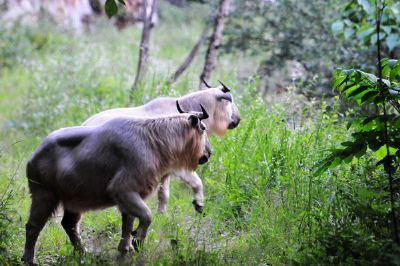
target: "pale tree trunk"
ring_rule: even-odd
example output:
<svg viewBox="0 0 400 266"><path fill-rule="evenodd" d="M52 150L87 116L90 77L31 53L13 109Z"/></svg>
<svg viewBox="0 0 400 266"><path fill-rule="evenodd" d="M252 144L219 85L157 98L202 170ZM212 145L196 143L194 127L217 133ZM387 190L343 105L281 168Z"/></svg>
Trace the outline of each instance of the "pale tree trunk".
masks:
<svg viewBox="0 0 400 266"><path fill-rule="evenodd" d="M209 33L209 23L207 23L199 39L194 46L187 57L186 57L184 61L178 68L172 76L169 81L169 85L175 82L180 76L189 66L197 55L200 48L203 44L207 38Z"/></svg>
<svg viewBox="0 0 400 266"><path fill-rule="evenodd" d="M230 3L230 0L220 0L219 4L218 11L215 18L213 32L211 37L206 55L205 60L203 71L200 76L200 80L203 80L209 83L211 77L212 71L216 68L217 54L217 50L221 43L222 37L222 33L224 28L225 18L228 15ZM200 84L204 84L201 81ZM202 88L202 85L199 86Z"/></svg>
<svg viewBox="0 0 400 266"><path fill-rule="evenodd" d="M157 0L153 0L151 8L150 14L147 14L147 6L148 0L143 0L143 28L142 32L140 45L139 50L139 55L137 69L135 79L130 92L129 99L129 103L132 103L133 94L137 87L137 86L147 69L147 63L149 46L150 34L152 26L151 24L153 15L157 7Z"/></svg>

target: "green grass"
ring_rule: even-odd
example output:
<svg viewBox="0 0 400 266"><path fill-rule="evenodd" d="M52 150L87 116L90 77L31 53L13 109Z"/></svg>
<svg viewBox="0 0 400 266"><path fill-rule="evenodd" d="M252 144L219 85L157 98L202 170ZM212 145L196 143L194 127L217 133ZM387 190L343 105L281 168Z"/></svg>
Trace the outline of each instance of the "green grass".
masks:
<svg viewBox="0 0 400 266"><path fill-rule="evenodd" d="M258 78L243 79L243 71L256 64L258 58L243 60L240 56L224 55L219 60L219 67L213 75L215 80L221 79L233 88L233 94L242 116L242 122L238 128L229 132L224 139L211 138L214 153L211 161L197 170L205 185L206 204L204 216L196 214L191 203L191 192L179 180L171 183L171 196L167 213L163 215L156 214L156 196L148 200L154 218L148 234L143 252L121 261L116 251L120 235L120 213L114 208L85 214L82 223L83 240L90 252L81 257L75 253L60 225L60 212L49 222L39 237L36 256L40 264L76 265L145 262L149 265L268 265L332 263L353 261L325 251L324 240L332 244L339 235L332 234L332 239L325 237L331 229L332 223L350 217L351 209L340 193L348 193L352 198L366 186L363 182L371 172L376 177L382 173L366 170L373 162L366 158L350 166L344 166L319 177L312 177L313 167L328 150L347 138L345 123L340 122L335 111L326 112L325 102L306 102L300 96L290 94L278 103L272 103L257 93ZM34 39L21 32L16 39L28 43L20 61L14 58L21 53L18 47L11 47L14 41L8 41L7 49L17 49L7 58L12 64L0 69L0 198L12 192L7 209L0 206L0 214L5 214L11 221L0 218L0 228L6 228L0 248L1 264L19 263L23 248L26 221L30 202L25 173L25 164L43 137L57 128L80 124L91 115L108 108L127 106L129 90L134 77L140 30L134 27L118 32L103 20L95 32L81 36L62 33L48 25L45 30L31 29ZM156 26L152 35L150 67L145 80L134 94L134 105L142 104L159 95L180 95L197 89L204 53L199 57L177 83L170 88L163 84L183 59L202 30L201 16L189 8L187 16L181 16L180 10L170 10L165 15L166 23ZM345 220L360 231L360 236L372 236L362 223L356 218ZM4 31L2 37L15 33ZM189 15L198 19L188 21Z"/></svg>

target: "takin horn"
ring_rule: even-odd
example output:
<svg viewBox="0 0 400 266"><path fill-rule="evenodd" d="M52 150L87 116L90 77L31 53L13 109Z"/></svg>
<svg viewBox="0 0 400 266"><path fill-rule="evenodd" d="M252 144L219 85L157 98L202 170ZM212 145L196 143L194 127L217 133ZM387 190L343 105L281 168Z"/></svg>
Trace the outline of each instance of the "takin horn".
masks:
<svg viewBox="0 0 400 266"><path fill-rule="evenodd" d="M207 88L213 88L205 81L204 77L201 77L202 82L206 85Z"/></svg>
<svg viewBox="0 0 400 266"><path fill-rule="evenodd" d="M180 113L187 113L183 111L180 106L178 100L176 100L176 105L177 109L179 112Z"/></svg>
<svg viewBox="0 0 400 266"><path fill-rule="evenodd" d="M225 93L230 92L230 88L223 83L219 80L218 79L219 82L223 87L222 91Z"/></svg>
<svg viewBox="0 0 400 266"><path fill-rule="evenodd" d="M200 104L201 109L202 111L202 115L200 116L199 117L200 120L203 120L208 118L209 116L208 114L202 105Z"/></svg>

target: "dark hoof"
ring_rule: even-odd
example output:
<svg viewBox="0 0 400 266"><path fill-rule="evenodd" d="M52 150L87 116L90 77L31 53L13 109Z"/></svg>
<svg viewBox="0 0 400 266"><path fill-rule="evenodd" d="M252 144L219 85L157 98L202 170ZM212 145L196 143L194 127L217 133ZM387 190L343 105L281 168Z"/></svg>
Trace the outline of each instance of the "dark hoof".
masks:
<svg viewBox="0 0 400 266"><path fill-rule="evenodd" d="M193 200L192 204L193 204L195 209L198 213L202 213L203 211L204 206L199 205L196 200Z"/></svg>
<svg viewBox="0 0 400 266"><path fill-rule="evenodd" d="M83 255L87 253L87 249L82 245L78 245L74 247L74 252L78 254Z"/></svg>
<svg viewBox="0 0 400 266"><path fill-rule="evenodd" d="M134 249L134 248L130 242L130 241L127 242L123 240L122 239L118 246L118 250L122 256L127 254L133 251Z"/></svg>
<svg viewBox="0 0 400 266"><path fill-rule="evenodd" d="M172 249L177 249L178 247L178 240L174 239L171 239L170 241Z"/></svg>

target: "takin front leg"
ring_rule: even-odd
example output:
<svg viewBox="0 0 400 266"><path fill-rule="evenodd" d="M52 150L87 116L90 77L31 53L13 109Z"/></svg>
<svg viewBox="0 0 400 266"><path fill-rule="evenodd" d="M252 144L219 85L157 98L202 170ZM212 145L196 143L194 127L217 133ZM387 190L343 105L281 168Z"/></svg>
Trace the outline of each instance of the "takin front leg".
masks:
<svg viewBox="0 0 400 266"><path fill-rule="evenodd" d="M194 197L193 204L195 209L198 213L202 213L204 206L204 202L203 185L202 181L198 175L195 172L191 171L180 171L175 174L181 179L192 189Z"/></svg>
<svg viewBox="0 0 400 266"><path fill-rule="evenodd" d="M118 247L118 251L119 251L123 254L133 251L134 248L131 242L131 234L133 227L134 217L125 213L123 210L121 210L122 214L122 223L121 230L122 234L120 242Z"/></svg>
<svg viewBox="0 0 400 266"><path fill-rule="evenodd" d="M79 213L72 212L66 209L65 208L63 218L61 222L61 224L63 227L76 251L80 252L84 252L86 251L83 245L80 237L79 228L79 223L81 218L81 214Z"/></svg>
<svg viewBox="0 0 400 266"><path fill-rule="evenodd" d="M58 206L59 202L54 194L50 191L43 189L36 189L32 194L32 201L29 218L26 227L26 239L23 257L24 265L34 265L34 261L35 245L40 232L41 231L51 215Z"/></svg>
<svg viewBox="0 0 400 266"><path fill-rule="evenodd" d="M162 177L159 188L158 193L158 212L160 213L164 213L166 212L169 196L170 177L171 176L167 175L163 177Z"/></svg>
<svg viewBox="0 0 400 266"><path fill-rule="evenodd" d="M134 240L132 242L135 249L139 250L143 245L144 240L147 234L147 230L151 223L151 212L143 200L137 192L122 191L114 192L114 197L121 211L129 216L133 217L137 217L139 220L139 225L136 231ZM124 235L130 233L132 229L132 224L128 219L124 222L129 222L130 226L129 225L123 226Z"/></svg>

